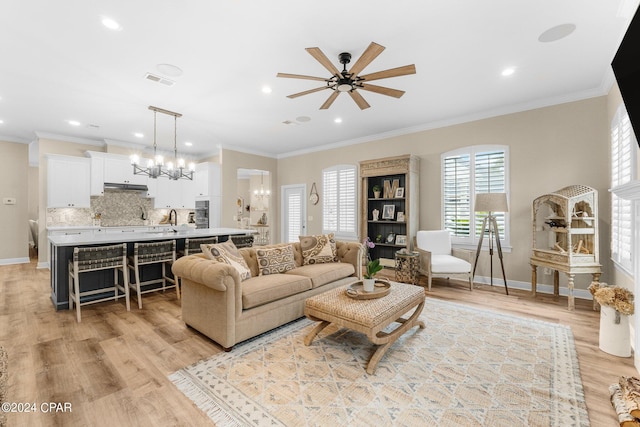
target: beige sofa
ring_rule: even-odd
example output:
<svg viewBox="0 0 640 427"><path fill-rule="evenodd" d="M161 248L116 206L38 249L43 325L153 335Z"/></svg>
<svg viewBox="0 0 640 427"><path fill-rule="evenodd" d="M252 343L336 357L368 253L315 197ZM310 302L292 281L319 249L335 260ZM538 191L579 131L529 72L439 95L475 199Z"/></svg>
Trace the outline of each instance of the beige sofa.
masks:
<svg viewBox="0 0 640 427"><path fill-rule="evenodd" d="M177 260L172 267L173 274L182 278L182 318L185 323L212 339L228 351L236 344L304 316L304 300L309 297L352 282L362 277L361 261L364 247L359 243L336 241L338 262L304 265L299 243L292 243L296 268L281 274L259 275L257 250L274 248L288 244L281 244L239 249L251 272L251 277L241 282L238 270L228 264L211 260L202 254L186 256Z"/></svg>

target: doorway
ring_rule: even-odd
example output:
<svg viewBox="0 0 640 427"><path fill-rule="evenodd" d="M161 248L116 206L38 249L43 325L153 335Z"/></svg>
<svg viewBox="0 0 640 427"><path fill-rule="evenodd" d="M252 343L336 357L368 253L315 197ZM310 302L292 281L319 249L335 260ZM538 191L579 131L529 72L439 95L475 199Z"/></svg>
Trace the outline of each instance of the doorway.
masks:
<svg viewBox="0 0 640 427"><path fill-rule="evenodd" d="M288 185L282 186L281 227L281 239L283 243L295 242L299 241L299 236L306 234L306 205L305 201L306 189L306 185L301 184L297 185Z"/></svg>

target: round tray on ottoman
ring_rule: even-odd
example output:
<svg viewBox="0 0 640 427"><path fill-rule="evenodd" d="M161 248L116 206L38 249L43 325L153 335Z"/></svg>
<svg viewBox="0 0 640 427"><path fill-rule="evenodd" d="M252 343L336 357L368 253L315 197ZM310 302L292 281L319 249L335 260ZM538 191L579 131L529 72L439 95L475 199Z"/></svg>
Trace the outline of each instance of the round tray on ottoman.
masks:
<svg viewBox="0 0 640 427"><path fill-rule="evenodd" d="M358 281L348 286L345 292L347 296L356 299L371 299L380 298L389 294L391 287L391 285L389 281L382 279L376 279L375 284L374 291L370 292L364 292L364 286L363 281Z"/></svg>

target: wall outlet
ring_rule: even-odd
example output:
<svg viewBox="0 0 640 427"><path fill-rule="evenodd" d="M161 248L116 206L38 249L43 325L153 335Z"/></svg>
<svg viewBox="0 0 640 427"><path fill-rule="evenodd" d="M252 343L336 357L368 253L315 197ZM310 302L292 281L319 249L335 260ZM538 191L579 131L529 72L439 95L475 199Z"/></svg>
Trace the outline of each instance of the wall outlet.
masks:
<svg viewBox="0 0 640 427"><path fill-rule="evenodd" d="M16 203L16 198L3 198L3 204L8 205L15 205Z"/></svg>

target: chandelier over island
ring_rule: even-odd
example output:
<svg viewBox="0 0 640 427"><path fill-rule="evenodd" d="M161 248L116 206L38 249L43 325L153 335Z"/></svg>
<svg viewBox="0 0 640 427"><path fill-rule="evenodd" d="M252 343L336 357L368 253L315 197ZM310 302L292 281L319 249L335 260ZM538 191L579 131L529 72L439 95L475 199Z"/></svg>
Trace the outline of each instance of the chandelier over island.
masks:
<svg viewBox="0 0 640 427"><path fill-rule="evenodd" d="M131 155L131 161L135 175L146 175L154 179L163 176L173 180L184 179L193 180L193 176L195 168L195 164L191 162L186 170L184 159L178 158L177 149L177 118L182 116L182 114L151 106L147 107L154 112L153 159L149 159L145 167L139 166L140 159L138 155ZM165 167L163 156L157 154L157 113L169 115L174 117L174 154L173 161L168 161Z"/></svg>

